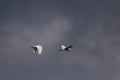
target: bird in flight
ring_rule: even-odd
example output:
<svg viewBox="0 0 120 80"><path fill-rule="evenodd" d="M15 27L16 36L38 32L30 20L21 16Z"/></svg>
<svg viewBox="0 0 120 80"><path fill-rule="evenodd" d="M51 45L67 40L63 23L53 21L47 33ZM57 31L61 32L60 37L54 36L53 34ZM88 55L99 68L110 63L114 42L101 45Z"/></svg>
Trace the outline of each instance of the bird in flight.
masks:
<svg viewBox="0 0 120 80"><path fill-rule="evenodd" d="M43 49L42 45L37 45L30 47L33 49L33 53L38 53L40 56L42 53L42 49Z"/></svg>
<svg viewBox="0 0 120 80"><path fill-rule="evenodd" d="M73 46L71 45L67 46L61 45L61 49L58 50L61 51L70 51Z"/></svg>

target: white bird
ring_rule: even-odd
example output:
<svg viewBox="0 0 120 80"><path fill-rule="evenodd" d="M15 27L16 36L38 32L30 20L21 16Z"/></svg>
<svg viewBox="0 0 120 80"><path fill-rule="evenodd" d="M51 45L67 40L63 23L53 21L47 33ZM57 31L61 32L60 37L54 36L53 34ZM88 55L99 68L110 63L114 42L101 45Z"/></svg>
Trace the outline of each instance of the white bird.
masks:
<svg viewBox="0 0 120 80"><path fill-rule="evenodd" d="M61 45L61 49L58 51L70 51L73 46L71 45L67 46Z"/></svg>
<svg viewBox="0 0 120 80"><path fill-rule="evenodd" d="M42 54L42 49L43 49L42 45L36 45L30 48L34 49L33 50L33 53L37 53L36 52L40 55Z"/></svg>

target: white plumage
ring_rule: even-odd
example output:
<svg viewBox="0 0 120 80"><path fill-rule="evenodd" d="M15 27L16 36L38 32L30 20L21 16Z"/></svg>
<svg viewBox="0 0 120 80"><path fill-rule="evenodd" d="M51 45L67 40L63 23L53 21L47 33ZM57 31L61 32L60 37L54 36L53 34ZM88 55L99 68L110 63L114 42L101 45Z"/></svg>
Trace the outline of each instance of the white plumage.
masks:
<svg viewBox="0 0 120 80"><path fill-rule="evenodd" d="M61 45L62 50L64 50L66 47L67 46Z"/></svg>
<svg viewBox="0 0 120 80"><path fill-rule="evenodd" d="M61 49L58 51L70 51L73 46L71 45L67 46L61 45Z"/></svg>
<svg viewBox="0 0 120 80"><path fill-rule="evenodd" d="M33 50L33 53L37 53L36 52L40 55L42 54L42 49L43 49L42 45L36 45L30 48L34 49Z"/></svg>

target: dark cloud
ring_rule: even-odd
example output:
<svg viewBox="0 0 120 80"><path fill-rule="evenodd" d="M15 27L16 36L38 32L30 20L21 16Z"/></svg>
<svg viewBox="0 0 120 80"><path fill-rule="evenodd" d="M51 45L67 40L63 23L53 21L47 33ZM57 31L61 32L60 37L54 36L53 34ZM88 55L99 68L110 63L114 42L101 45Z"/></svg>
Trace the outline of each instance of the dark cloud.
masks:
<svg viewBox="0 0 120 80"><path fill-rule="evenodd" d="M44 1L40 0L25 0L13 1L15 0L8 1L4 1L0 0L0 12L1 10L0 17L0 56L0 79L3 80L22 80L20 79L31 80L35 79L37 80L41 79L46 80L51 80L55 79L59 80L63 79L70 80L76 79L77 80L119 80L120 68L119 52L120 44L120 39L119 35L120 35L119 29L120 23L119 25L120 18L119 20L120 15L119 6L119 0L102 1L104 0L81 0L81 1L53 0L49 1L45 0ZM43 53L42 56L37 55L32 53L30 49L31 45L32 46L36 44L40 44L44 45ZM68 44L73 44L73 50L69 52L57 52L61 44L70 45Z"/></svg>

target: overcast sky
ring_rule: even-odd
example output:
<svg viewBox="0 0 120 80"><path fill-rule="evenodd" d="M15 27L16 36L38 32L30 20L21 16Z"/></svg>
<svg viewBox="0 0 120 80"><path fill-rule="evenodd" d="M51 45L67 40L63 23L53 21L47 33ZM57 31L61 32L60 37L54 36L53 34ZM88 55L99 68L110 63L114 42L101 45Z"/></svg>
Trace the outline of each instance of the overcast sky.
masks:
<svg viewBox="0 0 120 80"><path fill-rule="evenodd" d="M120 80L120 4L120 0L107 0L109 1L101 0L0 0L0 80ZM41 56L32 53L31 46L36 44L42 44L44 48L43 47L43 52ZM59 52L60 44L68 45L72 44L74 46L72 51L66 52Z"/></svg>

